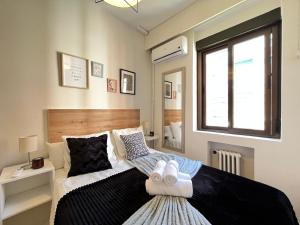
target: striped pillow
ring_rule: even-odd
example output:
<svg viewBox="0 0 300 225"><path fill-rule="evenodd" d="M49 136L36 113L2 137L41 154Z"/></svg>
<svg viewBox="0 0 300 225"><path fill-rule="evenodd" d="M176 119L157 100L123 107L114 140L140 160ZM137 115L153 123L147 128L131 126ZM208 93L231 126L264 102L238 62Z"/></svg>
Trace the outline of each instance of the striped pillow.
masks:
<svg viewBox="0 0 300 225"><path fill-rule="evenodd" d="M147 146L145 142L144 136L142 132L140 132L136 133L127 135L120 135L121 138L125 146L125 149L127 153L127 158L128 160L132 160L149 154L149 151Z"/></svg>

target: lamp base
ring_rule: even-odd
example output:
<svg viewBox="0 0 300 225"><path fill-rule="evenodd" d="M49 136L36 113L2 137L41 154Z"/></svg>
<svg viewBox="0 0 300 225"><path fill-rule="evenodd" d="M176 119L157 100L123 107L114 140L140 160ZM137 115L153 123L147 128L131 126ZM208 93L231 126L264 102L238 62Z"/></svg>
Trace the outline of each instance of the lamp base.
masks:
<svg viewBox="0 0 300 225"><path fill-rule="evenodd" d="M32 165L30 164L27 164L23 165L19 168L22 169L27 170L32 168Z"/></svg>
<svg viewBox="0 0 300 225"><path fill-rule="evenodd" d="M32 167L32 165L30 159L30 152L28 152L28 164L23 165L19 168L21 169L28 170L26 169L31 169Z"/></svg>

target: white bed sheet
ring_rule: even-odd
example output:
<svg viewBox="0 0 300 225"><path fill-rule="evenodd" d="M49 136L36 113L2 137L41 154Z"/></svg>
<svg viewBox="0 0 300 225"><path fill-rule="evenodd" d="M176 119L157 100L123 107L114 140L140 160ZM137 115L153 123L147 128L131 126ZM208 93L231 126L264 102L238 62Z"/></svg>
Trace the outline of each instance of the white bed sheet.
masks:
<svg viewBox="0 0 300 225"><path fill-rule="evenodd" d="M53 189L52 200L50 216L50 225L52 225L54 224L54 220L56 208L57 204L59 200L65 193L65 189L63 183L67 176L67 172L63 169L59 169L55 171L55 179L53 183Z"/></svg>
<svg viewBox="0 0 300 225"><path fill-rule="evenodd" d="M113 168L107 170L91 173L76 176L67 178L67 173L64 169L60 169L55 171L55 178L53 190L53 194L51 210L50 217L50 225L54 225L54 221L57 204L62 197L69 192L77 188L93 183L130 169L134 168L125 161L127 160L110 160ZM159 151L153 149L149 149L151 154ZM164 154L161 151L160 153Z"/></svg>

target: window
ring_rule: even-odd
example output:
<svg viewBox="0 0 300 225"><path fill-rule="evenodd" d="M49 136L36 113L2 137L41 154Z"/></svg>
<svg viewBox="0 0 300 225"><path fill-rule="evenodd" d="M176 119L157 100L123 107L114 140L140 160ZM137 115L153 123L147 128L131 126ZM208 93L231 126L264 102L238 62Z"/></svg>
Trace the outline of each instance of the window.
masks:
<svg viewBox="0 0 300 225"><path fill-rule="evenodd" d="M209 47L198 49L198 129L229 133L279 138L280 136L280 28L280 23L272 25L239 35L216 44L210 44Z"/></svg>

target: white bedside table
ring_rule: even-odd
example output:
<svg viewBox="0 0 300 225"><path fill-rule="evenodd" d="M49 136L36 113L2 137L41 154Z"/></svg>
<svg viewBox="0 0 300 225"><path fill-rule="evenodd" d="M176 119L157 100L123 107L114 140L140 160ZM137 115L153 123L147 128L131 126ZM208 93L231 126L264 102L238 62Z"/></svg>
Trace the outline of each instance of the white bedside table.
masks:
<svg viewBox="0 0 300 225"><path fill-rule="evenodd" d="M44 167L39 169L30 169L24 170L20 176L16 177L12 177L12 175L22 164L4 168L1 174L0 179L0 225L3 220L11 217L45 203L51 201L52 199L53 184L55 169L51 162L47 158L44 161Z"/></svg>
<svg viewBox="0 0 300 225"><path fill-rule="evenodd" d="M155 146L155 141L159 139L159 136L157 135L153 135L155 136L144 136L145 138L146 143L147 141L147 146L149 143L149 147L154 148Z"/></svg>

